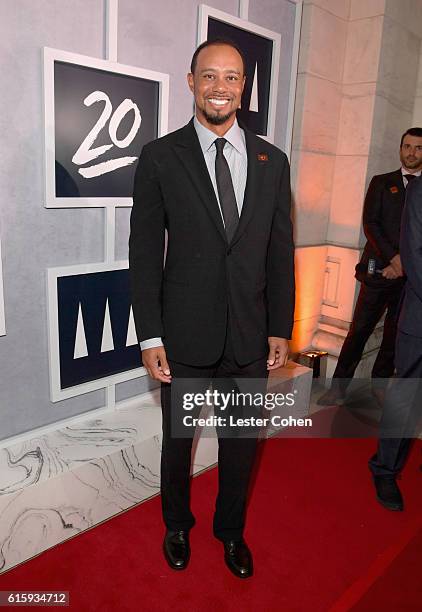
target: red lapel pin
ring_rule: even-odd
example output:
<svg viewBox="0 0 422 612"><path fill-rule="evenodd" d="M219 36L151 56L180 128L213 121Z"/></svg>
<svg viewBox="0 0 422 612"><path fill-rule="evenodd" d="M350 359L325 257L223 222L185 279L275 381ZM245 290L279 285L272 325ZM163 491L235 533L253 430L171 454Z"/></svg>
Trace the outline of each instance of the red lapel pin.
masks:
<svg viewBox="0 0 422 612"><path fill-rule="evenodd" d="M264 153L258 153L257 156L258 161L268 161L268 154Z"/></svg>
<svg viewBox="0 0 422 612"><path fill-rule="evenodd" d="M398 193L399 189L397 188L399 187L394 186L390 187L390 192L393 193Z"/></svg>

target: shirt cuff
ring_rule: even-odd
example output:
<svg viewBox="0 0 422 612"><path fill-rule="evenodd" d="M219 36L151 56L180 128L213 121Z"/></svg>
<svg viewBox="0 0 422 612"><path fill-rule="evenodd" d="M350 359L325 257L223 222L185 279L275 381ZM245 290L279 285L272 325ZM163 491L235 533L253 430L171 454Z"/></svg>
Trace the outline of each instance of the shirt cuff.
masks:
<svg viewBox="0 0 422 612"><path fill-rule="evenodd" d="M162 339L159 337L153 337L155 338L150 338L140 342L140 347L141 351L147 349L159 347L164 345L163 344Z"/></svg>

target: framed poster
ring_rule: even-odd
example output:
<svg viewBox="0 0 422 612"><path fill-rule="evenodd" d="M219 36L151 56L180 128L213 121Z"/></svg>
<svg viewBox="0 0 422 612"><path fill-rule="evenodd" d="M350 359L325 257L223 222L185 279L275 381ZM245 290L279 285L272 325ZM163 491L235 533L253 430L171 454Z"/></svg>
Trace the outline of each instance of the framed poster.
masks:
<svg viewBox="0 0 422 612"><path fill-rule="evenodd" d="M48 318L51 394L52 401L56 401L136 378L145 375L146 371L141 365L141 356L136 334L130 297L128 261L80 265L48 269Z"/></svg>
<svg viewBox="0 0 422 612"><path fill-rule="evenodd" d="M44 48L44 90L46 207L131 206L134 174L142 145L167 133L169 75L107 61L48 48Z"/></svg>
<svg viewBox="0 0 422 612"><path fill-rule="evenodd" d="M0 336L6 335L5 318L4 302L3 287L2 261L1 244L1 238L0 241Z"/></svg>
<svg viewBox="0 0 422 612"><path fill-rule="evenodd" d="M272 142L274 141L276 107L280 54L281 35L277 33L253 24L249 22L205 5L200 5L199 12L198 45L208 39L222 38L231 40L239 46L243 53L246 61L246 82L244 91L242 96L241 107L237 112L238 117L250 130Z"/></svg>

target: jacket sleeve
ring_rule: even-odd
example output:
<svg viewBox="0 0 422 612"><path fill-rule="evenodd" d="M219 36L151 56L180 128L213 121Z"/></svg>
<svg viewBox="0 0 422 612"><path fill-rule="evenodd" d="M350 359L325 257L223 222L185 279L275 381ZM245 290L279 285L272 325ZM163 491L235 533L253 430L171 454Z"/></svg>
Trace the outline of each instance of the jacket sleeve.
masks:
<svg viewBox="0 0 422 612"><path fill-rule="evenodd" d="M384 235L381 222L382 208L382 202L384 185L378 176L374 176L371 181L365 198L363 214L363 227L366 238L373 248L379 255L380 258L388 262L398 253L394 247Z"/></svg>
<svg viewBox="0 0 422 612"><path fill-rule="evenodd" d="M291 209L290 169L287 158L283 152L280 178L267 256L267 281L266 290L268 309L268 335L291 339L294 315L295 297L294 256L293 229L290 215Z"/></svg>
<svg viewBox="0 0 422 612"><path fill-rule="evenodd" d="M402 218L401 232L400 237L400 251L403 268L406 274L408 283L422 302L422 179L417 179L408 185L406 192L406 200Z"/></svg>
<svg viewBox="0 0 422 612"><path fill-rule="evenodd" d="M133 310L136 329L139 342L149 338L160 337L164 335L162 320L162 284L164 253L165 223L164 205L158 175L149 151L149 147L145 146L141 154L135 174L133 204L130 223L129 254L129 268Z"/></svg>

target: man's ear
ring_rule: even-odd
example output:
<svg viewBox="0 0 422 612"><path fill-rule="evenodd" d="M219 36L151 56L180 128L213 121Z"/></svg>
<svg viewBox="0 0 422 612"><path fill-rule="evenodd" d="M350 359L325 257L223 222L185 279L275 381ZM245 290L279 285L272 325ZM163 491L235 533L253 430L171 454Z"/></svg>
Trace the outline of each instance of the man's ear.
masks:
<svg viewBox="0 0 422 612"><path fill-rule="evenodd" d="M194 77L192 73L188 73L187 75L187 79L188 85L192 93L194 92Z"/></svg>

